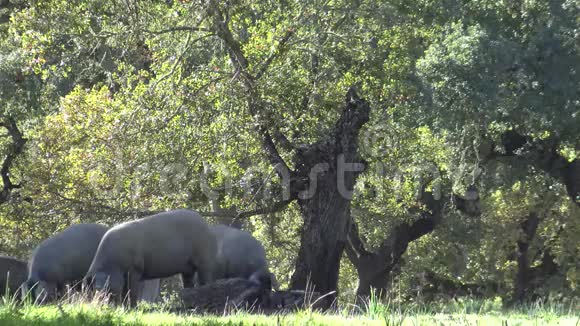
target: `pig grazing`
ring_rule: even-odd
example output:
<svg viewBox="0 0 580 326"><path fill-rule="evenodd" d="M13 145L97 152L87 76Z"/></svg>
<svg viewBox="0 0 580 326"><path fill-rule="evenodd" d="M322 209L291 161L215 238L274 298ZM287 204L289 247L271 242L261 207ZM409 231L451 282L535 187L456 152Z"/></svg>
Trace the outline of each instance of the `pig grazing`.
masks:
<svg viewBox="0 0 580 326"><path fill-rule="evenodd" d="M78 285L88 270L102 238L109 228L99 224L88 223L73 225L42 242L33 252L28 265L28 280L24 275L25 280L21 289L23 296L32 295L35 300L39 302L56 299L59 293L64 293L66 284ZM147 296L139 299L150 302L155 300L159 291L159 280L152 280L142 285Z"/></svg>
<svg viewBox="0 0 580 326"><path fill-rule="evenodd" d="M0 256L0 296L7 294L11 296L18 292L21 284L26 280L27 274L27 263L23 261L10 257L4 256Z"/></svg>
<svg viewBox="0 0 580 326"><path fill-rule="evenodd" d="M249 279L254 273L259 272L269 273L268 264L265 250L261 243L248 232L224 225L214 225L209 227L216 239L217 245L216 266L214 272L214 279L233 278L242 278ZM273 274L270 274L272 286L277 289L277 283Z"/></svg>
<svg viewBox="0 0 580 326"><path fill-rule="evenodd" d="M22 289L24 295L31 294L36 300L41 302L47 300L55 299L58 293L62 293L66 284L81 282L90 265L101 239L106 232L108 227L98 224L89 223L73 225L45 240L35 249L29 261L29 268L28 277Z"/></svg>
<svg viewBox="0 0 580 326"><path fill-rule="evenodd" d="M130 304L135 306L140 290L138 282L151 279L168 277L177 274L181 274L184 287L192 287L194 274L198 272L200 284L205 284L213 281L213 272L216 253L216 242L215 237L204 220L198 213L187 210L173 210L117 225L109 230L102 239L85 279L94 281L95 288L99 290L107 289L119 299L124 296L123 289L126 283L129 291Z"/></svg>

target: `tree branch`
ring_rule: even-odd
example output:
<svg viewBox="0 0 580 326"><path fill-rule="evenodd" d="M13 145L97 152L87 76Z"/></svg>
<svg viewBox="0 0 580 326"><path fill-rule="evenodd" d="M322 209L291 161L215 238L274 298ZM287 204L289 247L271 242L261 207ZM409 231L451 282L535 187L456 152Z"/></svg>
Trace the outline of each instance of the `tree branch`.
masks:
<svg viewBox="0 0 580 326"><path fill-rule="evenodd" d="M353 264L357 265L358 262L362 256L367 256L371 254L369 251L367 251L361 238L359 232L357 223L354 221L352 221L350 229L347 238L348 245L345 248L347 255Z"/></svg>
<svg viewBox="0 0 580 326"><path fill-rule="evenodd" d="M156 35L160 35L168 33L179 32L211 32L211 30L206 28L201 27L185 26L175 26L177 27L173 27L157 31L145 30L145 32L151 34Z"/></svg>
<svg viewBox="0 0 580 326"><path fill-rule="evenodd" d="M276 127L274 127L273 130L273 134L274 138L278 143L281 147L288 151L290 151L296 148L288 138Z"/></svg>
<svg viewBox="0 0 580 326"><path fill-rule="evenodd" d="M251 217L256 215L260 215L278 212L288 206L288 204L292 202L292 200L282 200L271 205L271 206L259 208L254 210L237 212L232 212L228 210L208 212L199 212L202 216L211 217L225 218L242 219Z"/></svg>
<svg viewBox="0 0 580 326"><path fill-rule="evenodd" d="M272 166L282 167L282 171L277 174L282 178L287 177L290 173L290 169L279 153L266 126L267 125L263 120L261 114L263 110L263 106L254 84L255 78L248 70L248 61L243 52L241 44L235 39L227 24L227 21L219 9L219 3L215 0L210 0L208 7L208 11L212 17L215 32L226 45L230 56L230 60L236 69L234 76L241 76L242 85L245 89L247 93L247 102L250 113L258 123L257 131L262 140L262 147L269 161Z"/></svg>
<svg viewBox="0 0 580 326"><path fill-rule="evenodd" d="M390 257L390 265L396 264L407 248L409 243L418 239L423 236L432 232L442 219L442 209L444 204L442 200L435 200L431 192L427 192L423 189L421 198L421 202L426 206L426 210L420 213L419 218L409 224L405 223L398 225L392 230L387 238L383 242L375 254L388 260Z"/></svg>
<svg viewBox="0 0 580 326"><path fill-rule="evenodd" d="M230 53L230 58L232 63L241 74L247 79L246 83L254 79L247 70L248 66L248 62L242 50L241 44L235 39L228 26L227 21L219 9L219 3L215 0L209 0L208 11L213 19L214 28L216 33L226 44Z"/></svg>
<svg viewBox="0 0 580 326"><path fill-rule="evenodd" d="M281 156L270 134L265 126L260 125L257 130L262 139L262 147L265 152L268 159L271 165L275 167L281 167L281 171L277 174L282 178L286 177L291 174L291 170Z"/></svg>
<svg viewBox="0 0 580 326"><path fill-rule="evenodd" d="M20 187L20 185L13 184L10 178L10 170L13 164L13 161L23 152L26 141L18 127L15 120L11 117L6 117L4 121L0 122L0 126L6 128L13 142L9 146L0 170L0 174L3 182L3 187L0 193L0 204L4 203L7 201L12 190Z"/></svg>
<svg viewBox="0 0 580 326"><path fill-rule="evenodd" d="M238 213L236 217L237 218L247 218L256 215L262 215L271 213L278 212L287 207L292 201L293 200L282 200L282 201L274 203L274 204L268 207L261 208L250 211L246 211Z"/></svg>
<svg viewBox="0 0 580 326"><path fill-rule="evenodd" d="M294 29L290 28L288 28L283 38L279 42L277 51L273 51L261 66L261 67L257 74L256 75L255 79L257 80L261 78L265 72L266 72L273 61L279 54L281 54L284 47L294 33Z"/></svg>
<svg viewBox="0 0 580 326"><path fill-rule="evenodd" d="M356 143L358 132L365 123L368 122L371 108L367 102L359 97L354 86L351 86L347 92L345 101L346 105L339 119L335 125L334 136L338 141L337 143L344 147L353 146L358 146ZM347 148L342 148L343 152L347 152Z"/></svg>
<svg viewBox="0 0 580 326"><path fill-rule="evenodd" d="M111 215L128 216L134 216L139 218L148 216L163 212L162 210L157 210L153 211L147 210L130 209L126 210L116 208L112 206L101 203L94 199L89 203L85 201L73 198L67 197L55 191L49 191L48 193L60 198L65 201L78 206L84 210L88 210L91 212L98 212L107 211L111 212Z"/></svg>
<svg viewBox="0 0 580 326"><path fill-rule="evenodd" d="M371 252L366 249L359 235L356 222L352 220L352 226L348 235L348 243L346 247L346 252L349 259L355 266L359 275L360 282L356 293L360 295L370 294L370 287L376 287L380 289L385 286L384 281L399 263L402 256L408 247L409 243L433 231L440 222L442 218L442 212L444 205L444 200L436 200L431 192L426 192L423 185L420 201L425 205L426 210L421 211L418 219L409 224L405 222L394 227L389 233L377 250ZM410 215L413 210L409 210Z"/></svg>

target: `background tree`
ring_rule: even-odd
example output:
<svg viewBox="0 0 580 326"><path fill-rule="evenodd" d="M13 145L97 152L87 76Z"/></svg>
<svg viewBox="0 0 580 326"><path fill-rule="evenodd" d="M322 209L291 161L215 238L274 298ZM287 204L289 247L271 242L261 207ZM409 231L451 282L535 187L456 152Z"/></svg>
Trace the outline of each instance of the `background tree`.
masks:
<svg viewBox="0 0 580 326"><path fill-rule="evenodd" d="M407 300L424 294L430 298L461 293L520 299L577 292L578 210L579 58L575 32L578 28L578 6L572 1L499 3L489 0L445 2L358 1L256 2L175 1L105 2L100 1L32 3L1 0L0 91L3 125L9 134L0 140L4 154L16 153L3 185L8 191L0 212L3 252L22 255L39 240L74 221L99 221L112 224L170 208L187 207L201 211L215 221L233 221L257 234L266 244L274 268L284 285L302 289L309 277L319 291L341 290L344 300L355 291L365 296L375 287L387 295L396 281ZM340 159L355 164L353 171L340 171ZM337 180L343 181L347 196L342 195ZM21 137L27 146L14 146Z"/></svg>

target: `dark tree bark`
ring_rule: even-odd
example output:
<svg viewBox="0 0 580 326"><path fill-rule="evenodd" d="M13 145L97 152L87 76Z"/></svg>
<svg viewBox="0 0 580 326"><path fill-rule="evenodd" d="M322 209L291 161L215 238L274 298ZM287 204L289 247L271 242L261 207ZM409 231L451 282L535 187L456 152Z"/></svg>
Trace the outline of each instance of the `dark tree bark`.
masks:
<svg viewBox="0 0 580 326"><path fill-rule="evenodd" d="M384 296L388 289L388 283L389 277L398 265L409 244L423 236L432 232L442 219L442 213L444 205L444 201L440 199L436 200L431 193L422 190L421 200L427 209L419 213L418 218L410 224L404 223L393 228L387 237L376 251L371 252L366 249L359 235L355 222L348 235L349 245L346 251L349 259L356 267L359 278L359 283L357 289L357 297L366 298L371 294L371 289L374 289L378 295Z"/></svg>
<svg viewBox="0 0 580 326"><path fill-rule="evenodd" d="M550 243L559 237L559 235L563 228L559 230L556 236L546 243L543 244L543 247L536 257L540 257L540 264L531 268L534 259L530 260L529 255L529 245L535 238L540 220L537 214L532 213L521 224L522 236L517 242L516 258L517 264L517 270L514 290L511 304L522 303L528 300L535 300L533 292L536 288L540 287L546 280L560 272L560 266L556 263L555 258L550 249Z"/></svg>
<svg viewBox="0 0 580 326"><path fill-rule="evenodd" d="M513 301L516 303L522 303L526 298L530 289L530 284L532 280L532 275L528 258L529 254L528 253L529 245L535 236L539 222L538 214L532 213L521 224L521 228L523 233L522 237L517 242L517 253L516 251L517 269L516 278L514 288Z"/></svg>
<svg viewBox="0 0 580 326"><path fill-rule="evenodd" d="M530 268L531 287L535 289L538 286L542 284L549 278L554 275L558 274L560 271L560 266L555 262L555 258L548 247L547 248L545 244L541 254L541 261L540 265Z"/></svg>
<svg viewBox="0 0 580 326"><path fill-rule="evenodd" d="M347 93L345 106L342 114L329 136L324 140L311 145L304 145L299 148L294 158L296 165L295 169L285 173L286 177L290 177L288 198L265 208L236 213L236 218L240 219L255 215L278 211L286 207L290 202L297 200L304 222L301 234L301 245L296 262L295 272L291 280L291 289L305 289L308 285L321 294L337 290L339 266L346 242L350 219L350 203L353 189L357 176L364 170L365 162L359 157L357 141L359 131L369 118L370 108L367 102L359 98L352 87ZM268 156L274 157L273 162L277 162L279 155L271 139L265 142ZM232 213L205 213L204 215L228 218ZM333 295L331 295L325 302L332 302Z"/></svg>
<svg viewBox="0 0 580 326"><path fill-rule="evenodd" d="M14 160L23 152L26 141L19 129L14 119L8 116L3 122L0 122L0 126L6 128L13 142L8 147L4 160L0 169L0 175L4 184L0 192L0 205L8 201L12 190L20 187L20 185L13 183L10 177L10 170L12 167Z"/></svg>
<svg viewBox="0 0 580 326"><path fill-rule="evenodd" d="M563 169L562 173L562 177L567 189L569 195L578 206L580 206L580 159L576 159L571 162L567 163Z"/></svg>
<svg viewBox="0 0 580 326"><path fill-rule="evenodd" d="M369 120L370 106L357 96L352 88L347 95L345 108L331 135L323 141L303 148L296 155L296 174L299 179L308 180L309 191L300 192L298 202L304 221L301 237L301 245L295 267L295 271L291 281L291 289L304 289L309 281L313 285L315 291L326 293L337 289L339 266L345 245L349 226L351 193L358 175L363 171L365 164L359 156L357 142L359 130Z"/></svg>
<svg viewBox="0 0 580 326"><path fill-rule="evenodd" d="M461 196L456 194L452 194L452 199L456 209L460 211L466 215L472 217L476 217L481 215L481 210L479 198L479 192L475 185L472 184L467 187L465 195Z"/></svg>

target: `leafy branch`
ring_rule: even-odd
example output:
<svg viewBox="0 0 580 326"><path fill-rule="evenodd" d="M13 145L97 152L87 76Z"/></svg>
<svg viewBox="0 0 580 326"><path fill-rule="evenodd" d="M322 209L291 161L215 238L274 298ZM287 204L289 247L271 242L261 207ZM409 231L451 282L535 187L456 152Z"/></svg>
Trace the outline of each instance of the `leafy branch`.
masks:
<svg viewBox="0 0 580 326"><path fill-rule="evenodd" d="M234 77L241 76L242 85L245 89L247 93L246 99L250 113L258 123L257 131L262 140L262 147L269 161L272 166L281 166L284 168L279 173L280 178L290 174L290 169L287 164L281 156L268 130L267 124L262 117L263 108L263 104L254 84L258 76L261 77L274 59L274 54L266 60L257 76L253 76L248 69L249 65L246 57L238 40L236 40L228 26L228 21L220 10L218 2L214 0L209 2L208 11L212 17L215 32L218 36L227 46L231 62L236 69ZM294 31L288 30L286 37L282 39L281 44L287 42Z"/></svg>

